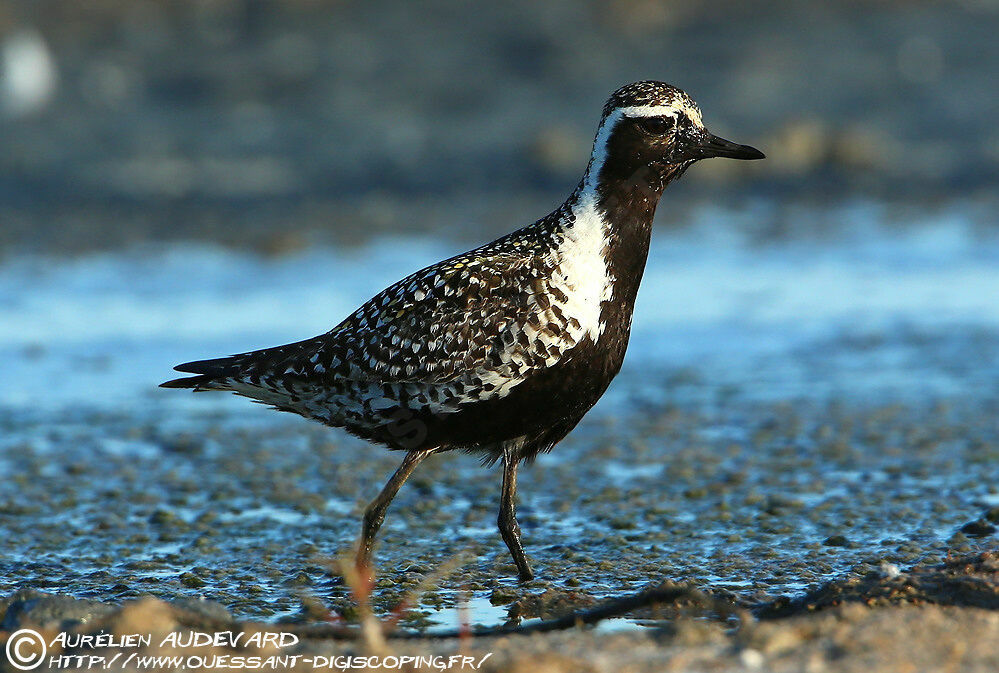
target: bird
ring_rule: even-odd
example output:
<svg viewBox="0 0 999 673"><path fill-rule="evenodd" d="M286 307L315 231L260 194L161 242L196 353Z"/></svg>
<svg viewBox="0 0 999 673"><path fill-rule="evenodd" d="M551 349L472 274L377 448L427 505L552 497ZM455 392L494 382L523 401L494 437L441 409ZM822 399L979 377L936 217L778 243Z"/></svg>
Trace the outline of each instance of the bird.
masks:
<svg viewBox="0 0 999 673"><path fill-rule="evenodd" d="M567 199L549 215L490 242L412 273L374 296L325 334L286 345L178 365L174 369L191 375L161 383L161 387L233 392L280 410L296 413L403 453L402 463L366 508L354 560L358 569L370 569L376 535L396 494L417 467L431 455L456 450L480 455L485 465L503 463L497 526L523 582L534 578L516 516L518 466L552 450L592 408L621 369L629 339L635 301L648 256L654 214L665 187L701 159L716 157L749 160L766 158L760 150L716 137L705 128L699 107L687 93L665 82L646 80L617 88L604 105L586 171Z"/></svg>

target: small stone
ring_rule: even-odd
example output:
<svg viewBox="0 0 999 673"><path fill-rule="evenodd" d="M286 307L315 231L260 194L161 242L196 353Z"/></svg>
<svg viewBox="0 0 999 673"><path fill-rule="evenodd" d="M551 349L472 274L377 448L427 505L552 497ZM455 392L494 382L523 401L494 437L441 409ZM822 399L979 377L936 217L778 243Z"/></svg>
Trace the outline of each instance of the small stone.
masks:
<svg viewBox="0 0 999 673"><path fill-rule="evenodd" d="M177 517L171 512L161 509L157 509L149 518L149 523L156 525L171 525L177 522Z"/></svg>
<svg viewBox="0 0 999 673"><path fill-rule="evenodd" d="M826 546L848 547L850 544L848 538L841 534L838 534L827 537L822 543Z"/></svg>
<svg viewBox="0 0 999 673"><path fill-rule="evenodd" d="M193 598L183 597L170 601L171 606L185 612L196 614L218 622L225 623L233 621L232 616L225 606L215 601L207 600L203 598Z"/></svg>
<svg viewBox="0 0 999 673"><path fill-rule="evenodd" d="M879 567L879 569L881 576L887 579L894 579L902 574L900 569L897 565L887 562L882 562Z"/></svg>
<svg viewBox="0 0 999 673"><path fill-rule="evenodd" d="M517 592L511 589L503 587L497 587L492 592L489 598L491 604L495 606L508 604L516 600L518 596Z"/></svg>
<svg viewBox="0 0 999 673"><path fill-rule="evenodd" d="M194 574L186 571L185 573L181 574L179 578L181 583L188 588L203 588L207 583L201 578Z"/></svg>
<svg viewBox="0 0 999 673"><path fill-rule="evenodd" d="M765 663L765 659L762 653L755 649L747 648L740 651L740 661L747 669L756 670L761 669Z"/></svg>
<svg viewBox="0 0 999 673"><path fill-rule="evenodd" d="M291 586L307 586L311 584L311 579L309 575L303 571L301 571L286 580L285 584Z"/></svg>
<svg viewBox="0 0 999 673"><path fill-rule="evenodd" d="M983 519L978 519L978 520L970 522L961 527L960 532L961 532L970 537L985 537L996 532L997 528Z"/></svg>
<svg viewBox="0 0 999 673"><path fill-rule="evenodd" d="M508 618L513 621L538 617L546 619L563 615L581 609L591 607L597 600L586 593L575 591L562 591L549 589L540 594L523 596L510 605L508 609Z"/></svg>
<svg viewBox="0 0 999 673"><path fill-rule="evenodd" d="M176 629L178 624L175 616L176 610L165 602L155 598L148 596L123 604L120 609L110 614L102 625L105 630L112 633L126 634L137 633L150 634L154 636L168 633ZM158 639L153 637L154 642Z"/></svg>
<svg viewBox="0 0 999 673"><path fill-rule="evenodd" d="M69 596L48 594L29 589L19 591L12 596L0 628L5 631L14 631L20 628L31 627L47 630L64 631L112 612L115 607L95 601L75 598Z"/></svg>

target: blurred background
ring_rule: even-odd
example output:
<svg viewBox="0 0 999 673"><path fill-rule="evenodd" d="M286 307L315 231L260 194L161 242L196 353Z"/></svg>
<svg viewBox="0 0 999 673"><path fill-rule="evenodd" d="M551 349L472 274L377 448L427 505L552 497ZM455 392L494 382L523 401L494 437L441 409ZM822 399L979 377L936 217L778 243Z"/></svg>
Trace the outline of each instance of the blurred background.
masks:
<svg viewBox="0 0 999 673"><path fill-rule="evenodd" d="M999 85L998 0L688 1L661 0L457 2L279 0L0 0L0 474L0 593L26 584L105 599L154 592L214 597L243 615L295 614L302 590L328 598L335 589L317 558L353 543L358 513L397 461L395 456L297 418L265 411L241 398L156 389L176 363L286 343L327 331L368 297L412 271L534 221L562 203L586 165L601 106L615 88L638 79L663 79L691 93L714 133L767 152L763 162L705 161L669 187L661 204L625 367L606 396L555 452L521 474L521 521L540 574L599 595L633 589L659 575L762 597L801 592L814 581L996 544L991 523L966 528L986 507L999 507ZM482 587L505 581L508 557L493 533L496 477L467 456L448 456L447 466L404 488L385 527L381 561L390 579L432 568L462 550L474 549L468 571ZM504 612L478 592L474 608Z"/></svg>
<svg viewBox="0 0 999 673"><path fill-rule="evenodd" d="M699 3L641 0L476 3L383 1L261 0L14 1L0 1L0 253L88 251L163 240L206 240L238 248L283 252L319 243L355 243L383 233L458 237L465 244L483 241L543 215L573 187L585 164L603 100L616 87L637 79L662 79L686 89L701 105L707 123L723 136L762 147L770 158L765 166L708 161L669 194L659 225L683 227L692 203L741 206L749 199L764 200L776 210L747 224L759 236L839 223L786 215L786 204L866 199L922 209L959 199L995 210L999 141L999 96L994 78L999 69L999 4L995 0Z"/></svg>

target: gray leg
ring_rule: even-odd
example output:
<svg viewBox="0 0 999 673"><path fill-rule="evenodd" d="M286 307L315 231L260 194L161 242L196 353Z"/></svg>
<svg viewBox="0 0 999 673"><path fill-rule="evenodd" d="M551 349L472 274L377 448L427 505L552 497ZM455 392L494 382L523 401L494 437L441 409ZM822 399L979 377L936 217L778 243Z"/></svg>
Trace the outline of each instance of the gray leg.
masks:
<svg viewBox="0 0 999 673"><path fill-rule="evenodd" d="M516 519L515 505L517 482L517 472L518 462L512 455L510 449L505 449L503 453L503 476L501 501L498 519L498 524L500 532L507 545L519 572L519 580L524 581L531 580L534 575L523 548L520 537L521 533L519 525Z"/></svg>
<svg viewBox="0 0 999 673"><path fill-rule="evenodd" d="M436 449L426 449L407 453L405 459L386 484L378 496L369 504L364 513L362 533L357 552L356 565L360 570L370 567L373 546L375 537L384 520L387 509L401 487L420 463Z"/></svg>

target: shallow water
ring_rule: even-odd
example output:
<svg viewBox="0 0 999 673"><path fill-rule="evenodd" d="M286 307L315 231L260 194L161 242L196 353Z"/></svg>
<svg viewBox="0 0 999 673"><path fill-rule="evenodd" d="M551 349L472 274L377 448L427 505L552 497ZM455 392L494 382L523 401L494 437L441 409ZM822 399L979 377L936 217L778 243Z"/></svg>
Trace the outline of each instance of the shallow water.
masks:
<svg viewBox="0 0 999 673"><path fill-rule="evenodd" d="M762 243L743 233L766 209L739 214L703 208L685 232L656 236L636 313L629 359L610 392L569 438L522 473L520 519L540 578L527 589L576 589L595 596L614 595L669 578L725 589L749 601L797 593L831 576L940 557L948 551L995 546L995 536L971 540L957 530L999 501L999 395L999 240L971 206L957 204L897 227L898 214L861 202L820 213L841 223L836 234ZM0 590L26 585L107 599L146 593L203 595L222 601L240 616L296 617L311 597L336 609L348 602L329 561L353 542L361 510L393 468L398 457L336 432L223 395L194 395L155 388L177 362L263 347L323 333L360 302L396 278L458 250L447 242L386 239L362 248L314 250L277 259L207 247L167 247L71 258L12 258L0 265L0 471L0 518L4 530ZM378 607L386 610L440 563L463 553L467 561L424 596L408 623L418 626L501 622L509 590L519 591L494 524L499 475L468 456L437 456L420 469L401 494L382 531Z"/></svg>

